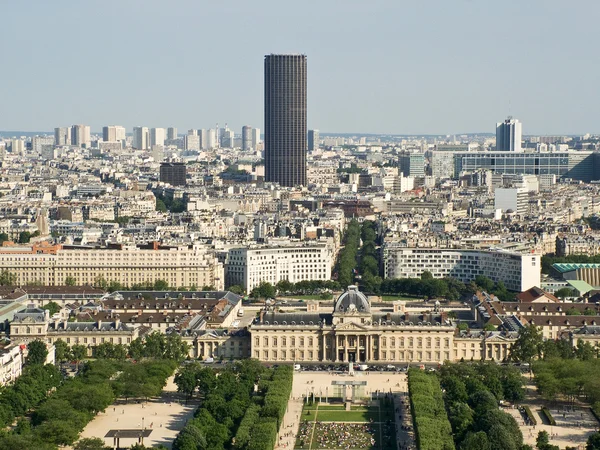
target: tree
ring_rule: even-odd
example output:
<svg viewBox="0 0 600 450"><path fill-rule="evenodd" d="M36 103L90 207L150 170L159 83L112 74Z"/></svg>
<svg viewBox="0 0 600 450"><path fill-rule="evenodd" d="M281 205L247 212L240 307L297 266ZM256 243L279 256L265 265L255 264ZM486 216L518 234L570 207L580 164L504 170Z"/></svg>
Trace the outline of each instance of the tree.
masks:
<svg viewBox="0 0 600 450"><path fill-rule="evenodd" d="M536 447L541 450L545 448L549 443L549 435L547 431L541 430L540 432L539 430L536 440Z"/></svg>
<svg viewBox="0 0 600 450"><path fill-rule="evenodd" d="M0 285L5 286L11 286L16 285L17 281L17 275L8 271L9 270L3 270L0 274Z"/></svg>
<svg viewBox="0 0 600 450"><path fill-rule="evenodd" d="M433 276L431 272L426 270L422 272L420 277L422 281L429 280L433 280Z"/></svg>
<svg viewBox="0 0 600 450"><path fill-rule="evenodd" d="M490 291L491 293L494 288L494 283L492 280L485 276L481 275L477 275L475 279L475 284L485 291L489 293Z"/></svg>
<svg viewBox="0 0 600 450"><path fill-rule="evenodd" d="M63 340L59 339L54 343L55 349L55 360L59 362L63 362L67 361L71 359L71 351L69 346Z"/></svg>
<svg viewBox="0 0 600 450"><path fill-rule="evenodd" d="M4 242L9 241L9 237L8 234L4 233L0 233L0 244L1 246Z"/></svg>
<svg viewBox="0 0 600 450"><path fill-rule="evenodd" d="M199 368L198 364L193 364L185 367L178 372L174 379L178 392L182 392L186 394L186 401L191 398L197 386L196 374Z"/></svg>
<svg viewBox="0 0 600 450"><path fill-rule="evenodd" d="M575 295L575 291L569 288L565 287L560 289L559 289L555 292L555 296L559 298L564 299L570 297L574 297Z"/></svg>
<svg viewBox="0 0 600 450"><path fill-rule="evenodd" d="M597 432L591 435L590 435L587 441L586 448L586 450L600 450L600 432Z"/></svg>
<svg viewBox="0 0 600 450"><path fill-rule="evenodd" d="M71 347L71 349L73 360L78 362L81 361L86 358L88 353L87 351L87 347L83 345L79 344L76 344Z"/></svg>
<svg viewBox="0 0 600 450"><path fill-rule="evenodd" d="M256 287L251 291L250 296L254 298L260 299L261 298L265 299L270 298L274 298L276 295L276 289L271 283L263 281Z"/></svg>
<svg viewBox="0 0 600 450"><path fill-rule="evenodd" d="M73 450L110 450L111 447L106 446L103 439L99 438L82 438L74 445Z"/></svg>
<svg viewBox="0 0 600 450"><path fill-rule="evenodd" d="M156 201L156 208L155 206L156 211L165 213L168 211L164 201L159 198L157 198Z"/></svg>
<svg viewBox="0 0 600 450"><path fill-rule="evenodd" d="M460 450L490 450L491 448L489 441L485 432L481 431L476 433L468 433L465 438L462 442L460 446Z"/></svg>
<svg viewBox="0 0 600 450"><path fill-rule="evenodd" d="M30 342L27 346L28 353L27 358L27 365L34 365L39 364L41 365L45 364L48 354L48 350L45 343L40 340L35 340Z"/></svg>
<svg viewBox="0 0 600 450"><path fill-rule="evenodd" d="M77 282L75 278L71 276L67 276L65 279L65 285L68 286L74 286L78 283Z"/></svg>
<svg viewBox="0 0 600 450"><path fill-rule="evenodd" d="M138 337L131 342L128 349L129 356L133 359L137 360L141 359L144 355L144 344L142 338Z"/></svg>
<svg viewBox="0 0 600 450"><path fill-rule="evenodd" d="M164 291L169 289L169 286L167 281L158 279L160 280L158 280L155 281L153 286L154 290Z"/></svg>
<svg viewBox="0 0 600 450"><path fill-rule="evenodd" d="M19 233L18 243L22 244L29 243L31 238L31 233L27 231L24 231Z"/></svg>
<svg viewBox="0 0 600 450"><path fill-rule="evenodd" d="M60 312L61 308L56 302L50 302L45 305L41 308L49 311L49 315L52 316L57 313Z"/></svg>
<svg viewBox="0 0 600 450"><path fill-rule="evenodd" d="M511 349L510 357L513 361L524 362L531 364L534 358L542 356L543 342L542 334L539 329L533 325L527 326L520 329L518 336Z"/></svg>
<svg viewBox="0 0 600 450"><path fill-rule="evenodd" d="M239 285L233 285L228 288L228 290L231 292L238 295L244 295L245 293L245 291L243 287Z"/></svg>

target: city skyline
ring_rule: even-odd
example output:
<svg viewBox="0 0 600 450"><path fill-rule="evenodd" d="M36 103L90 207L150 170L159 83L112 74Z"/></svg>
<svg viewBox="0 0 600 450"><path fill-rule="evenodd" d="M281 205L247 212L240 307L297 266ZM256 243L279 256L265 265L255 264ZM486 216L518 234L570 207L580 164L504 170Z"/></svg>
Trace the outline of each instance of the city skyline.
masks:
<svg viewBox="0 0 600 450"><path fill-rule="evenodd" d="M7 72L5 84L12 86L3 100L12 107L0 115L0 129L20 131L52 130L59 123L88 123L95 132L108 123L120 123L129 130L135 125L162 126L176 125L183 130L226 120L235 131L245 124L262 127L262 54L300 52L311 58L311 73L308 127L336 133L394 134L398 135L494 132L489 124L511 114L526 124L528 135L599 133L595 118L595 69L600 63L589 57L591 48L584 44L600 38L592 19L600 13L600 4L581 1L576 8L565 8L559 1L505 2L502 9L466 1L451 5L437 0L429 4L378 2L368 5L358 1L319 4L317 9L263 1L250 5L180 3L165 11L161 2L145 1L143 10L132 4L120 5L116 15L108 2L72 6L70 1L51 6L37 1L34 5L10 4L0 7L4 17L27 17L28 33L21 33L22 21L8 21L0 33L1 42L10 42L3 54L17 70ZM217 34L222 50L237 49L228 59L211 56L215 64L203 64L212 51L205 49L199 54L191 47ZM84 59L57 64L55 53L69 46ZM118 40L104 33L87 33L87 27L100 25L120 30ZM93 63L108 48L114 50L106 64ZM177 31L153 32L171 23L178 23ZM220 17L196 27L198 17ZM222 23L228 24L228 34L219 32ZM131 48L137 48L140 58L131 57ZM46 67L43 79L38 77L40 67Z"/></svg>

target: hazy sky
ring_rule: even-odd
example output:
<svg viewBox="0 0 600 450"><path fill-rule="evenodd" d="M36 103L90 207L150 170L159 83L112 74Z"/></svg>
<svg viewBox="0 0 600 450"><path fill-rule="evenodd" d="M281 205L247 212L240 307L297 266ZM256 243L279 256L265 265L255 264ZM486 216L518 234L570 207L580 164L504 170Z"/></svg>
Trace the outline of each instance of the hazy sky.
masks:
<svg viewBox="0 0 600 450"><path fill-rule="evenodd" d="M326 132L452 134L466 132L494 131L495 123L510 114L523 122L523 134L571 134L600 131L600 60L598 56L600 4L599 0L296 0L29 0L0 0L0 47L1 67L0 130L41 131L76 123L90 124L94 132L109 124L153 127L206 128L227 123L238 132L243 124L263 128L263 55L270 53L305 53L308 57L308 126Z"/></svg>

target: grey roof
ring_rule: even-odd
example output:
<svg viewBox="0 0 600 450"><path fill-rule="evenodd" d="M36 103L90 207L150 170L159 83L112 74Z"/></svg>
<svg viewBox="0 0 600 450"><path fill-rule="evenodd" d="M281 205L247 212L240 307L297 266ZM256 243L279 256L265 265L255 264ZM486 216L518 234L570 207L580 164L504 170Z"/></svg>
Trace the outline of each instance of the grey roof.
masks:
<svg viewBox="0 0 600 450"><path fill-rule="evenodd" d="M335 306L335 312L340 313L354 311L365 313L370 313L370 305L365 295L359 291L356 286L348 286L348 290L340 295L336 301Z"/></svg>
<svg viewBox="0 0 600 450"><path fill-rule="evenodd" d="M59 322L55 324L53 323L49 325L49 332L57 331L70 332L97 331L107 332L112 331L133 331L133 328L123 323L119 323L117 327L115 322L102 322L99 327L97 322Z"/></svg>
<svg viewBox="0 0 600 450"><path fill-rule="evenodd" d="M14 321L21 321L27 318L31 318L37 322L44 322L46 319L46 310L39 308L26 308L14 314Z"/></svg>
<svg viewBox="0 0 600 450"><path fill-rule="evenodd" d="M317 313L295 312L284 313L280 312L268 312L263 315L262 321L259 321L259 324L270 325L318 325L322 322L327 325L332 324L332 314L328 313Z"/></svg>

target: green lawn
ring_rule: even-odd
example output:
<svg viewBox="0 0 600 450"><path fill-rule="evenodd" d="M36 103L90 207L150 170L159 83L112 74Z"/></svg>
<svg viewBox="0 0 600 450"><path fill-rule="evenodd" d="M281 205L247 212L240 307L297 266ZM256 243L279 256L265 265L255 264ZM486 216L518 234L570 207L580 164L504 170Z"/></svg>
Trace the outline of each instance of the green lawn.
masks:
<svg viewBox="0 0 600 450"><path fill-rule="evenodd" d="M376 409L371 410L355 411L323 411L319 410L317 414L317 421L330 422L368 422L372 419L374 421L379 421L379 415Z"/></svg>
<svg viewBox="0 0 600 450"><path fill-rule="evenodd" d="M304 295L282 296L278 296L277 299L294 300L321 300L325 301L327 300L331 300L333 297L330 293L327 298L321 298L321 297L320 293L316 295Z"/></svg>
<svg viewBox="0 0 600 450"><path fill-rule="evenodd" d="M393 301L397 300L416 301L421 301L424 299L420 297L410 297L395 295L381 295L382 301Z"/></svg>

